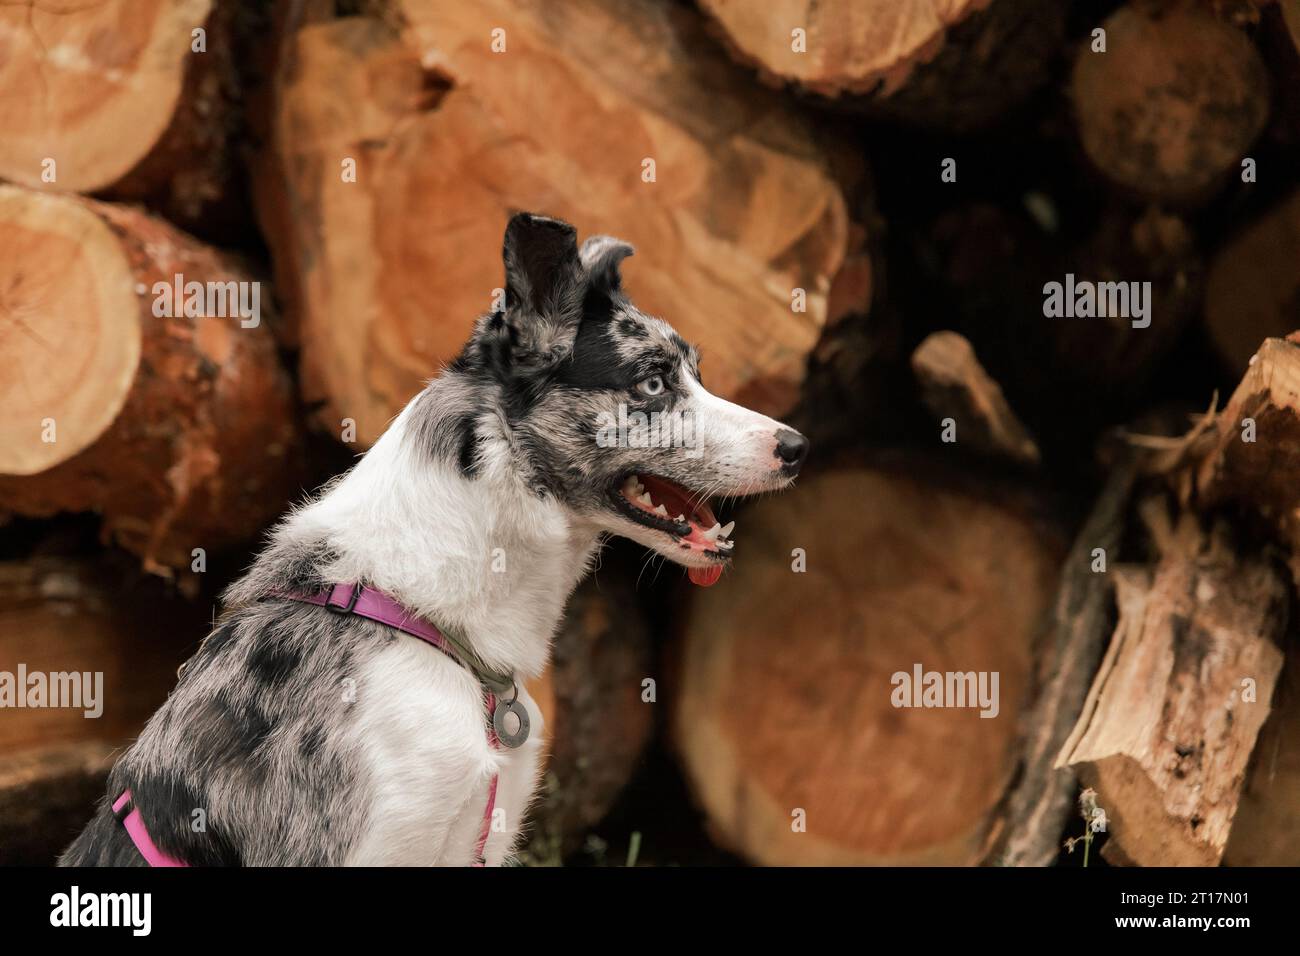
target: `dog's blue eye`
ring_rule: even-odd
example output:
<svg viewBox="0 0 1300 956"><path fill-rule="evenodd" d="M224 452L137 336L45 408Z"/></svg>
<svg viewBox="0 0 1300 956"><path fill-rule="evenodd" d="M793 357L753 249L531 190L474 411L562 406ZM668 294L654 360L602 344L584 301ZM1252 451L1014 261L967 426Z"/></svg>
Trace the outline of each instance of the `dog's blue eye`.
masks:
<svg viewBox="0 0 1300 956"><path fill-rule="evenodd" d="M654 375L637 383L636 388L643 394L650 397L654 397L663 393L665 389L664 378L660 375Z"/></svg>

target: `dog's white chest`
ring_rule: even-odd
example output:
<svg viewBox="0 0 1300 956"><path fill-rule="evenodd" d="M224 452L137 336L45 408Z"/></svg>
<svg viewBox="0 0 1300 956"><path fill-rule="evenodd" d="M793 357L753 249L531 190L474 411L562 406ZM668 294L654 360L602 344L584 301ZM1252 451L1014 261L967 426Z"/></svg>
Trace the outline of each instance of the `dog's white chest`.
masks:
<svg viewBox="0 0 1300 956"><path fill-rule="evenodd" d="M521 688L520 697L529 714L531 729L528 740L517 749L493 749L488 741L486 709L482 692L474 678L439 651L417 640L401 640L387 647L368 664L357 678L353 743L361 757L366 813L348 862L355 865L471 865L484 822L490 827L484 854L488 865L499 865L514 846L537 782L544 729L542 714L534 701ZM493 814L485 816L493 775L497 779Z"/></svg>

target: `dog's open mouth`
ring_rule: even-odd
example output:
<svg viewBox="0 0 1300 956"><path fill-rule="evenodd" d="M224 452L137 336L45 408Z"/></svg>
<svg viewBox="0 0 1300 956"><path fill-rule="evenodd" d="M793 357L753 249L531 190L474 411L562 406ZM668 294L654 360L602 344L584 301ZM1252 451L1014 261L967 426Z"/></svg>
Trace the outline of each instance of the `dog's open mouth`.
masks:
<svg viewBox="0 0 1300 956"><path fill-rule="evenodd" d="M736 522L720 525L706 498L666 479L650 475L630 474L619 481L613 496L621 513L637 523L673 536L681 546L722 561L730 557L734 546L731 536Z"/></svg>

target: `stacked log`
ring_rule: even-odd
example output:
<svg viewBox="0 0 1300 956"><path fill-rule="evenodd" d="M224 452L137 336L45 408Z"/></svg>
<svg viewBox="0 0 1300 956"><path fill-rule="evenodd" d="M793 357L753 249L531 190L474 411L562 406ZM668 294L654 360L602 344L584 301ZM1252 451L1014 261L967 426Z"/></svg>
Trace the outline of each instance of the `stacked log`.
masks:
<svg viewBox="0 0 1300 956"><path fill-rule="evenodd" d="M147 201L187 228L221 232L218 222L238 220L229 201L239 170L233 135L240 128L237 21L251 15L227 0L135 0L97 4L6 6L0 9L0 47L6 54L0 64L0 124L7 132L0 146L0 178L35 189L104 194L120 200Z"/></svg>
<svg viewBox="0 0 1300 956"><path fill-rule="evenodd" d="M137 554L147 569L192 583L195 560L249 540L286 506L298 489L301 475L292 385L279 360L263 307L271 305L258 279L241 264L137 209L0 186L0 280L10 321L0 327L5 374L0 377L0 400L9 412L0 425L0 511L33 517L90 509L103 515L104 536Z"/></svg>
<svg viewBox="0 0 1300 956"><path fill-rule="evenodd" d="M846 98L854 108L882 116L940 128L962 130L987 124L1019 103L1047 79L1049 59L1045 54L1060 39L1064 11L1061 5L1008 0L921 0L904 4L880 0L789 0L773 6L757 6L738 0L700 0L719 34L737 59L754 66L768 83L788 83L826 98Z"/></svg>
<svg viewBox="0 0 1300 956"><path fill-rule="evenodd" d="M710 355L710 387L728 397L778 414L793 406L826 315L831 283L850 250L845 200L806 123L774 95L762 95L699 33L700 18L687 7L593 0L556 7L531 0L493 0L477 4L391 3L392 17L355 17L304 26L286 41L272 135L279 177L259 196L280 283L299 310L303 384L308 401L321 403L318 418L333 432L342 418L355 419L360 443L370 443L429 373L458 352L477 316L489 310L503 280L499 254L502 223L517 209L541 210L574 223L581 234L609 233L631 242L639 250L624 272L637 305L663 316ZM538 116L548 116L545 135L537 135Z"/></svg>
<svg viewBox="0 0 1300 956"><path fill-rule="evenodd" d="M716 840L756 862L777 865L968 865L982 859L1002 792L1013 774L1019 715L1029 698L1036 631L1053 595L1060 550L1028 510L933 481L937 461L893 468L848 468L817 476L782 498L760 503L743 514L744 537L735 572L693 601L682 634L679 686L673 709L674 740ZM972 699L956 706L923 705L920 685L911 700L899 704L900 677L912 682L916 671L997 676L997 705L982 708Z"/></svg>
<svg viewBox="0 0 1300 956"><path fill-rule="evenodd" d="M1135 3L1120 8L1101 25L1104 35L1081 46L1075 61L1071 89L1081 144L1090 161L1115 185L1145 199L1175 203L1194 203L1208 200L1231 171L1239 172L1242 159L1264 126L1269 108L1268 77L1259 54L1244 33L1218 18L1206 4L1176 1L1172 3Z"/></svg>

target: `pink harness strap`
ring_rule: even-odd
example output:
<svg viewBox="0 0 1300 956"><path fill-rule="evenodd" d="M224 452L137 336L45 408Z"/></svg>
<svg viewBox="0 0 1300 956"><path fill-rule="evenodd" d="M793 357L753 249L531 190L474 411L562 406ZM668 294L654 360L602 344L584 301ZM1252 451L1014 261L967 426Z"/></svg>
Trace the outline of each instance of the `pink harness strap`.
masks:
<svg viewBox="0 0 1300 956"><path fill-rule="evenodd" d="M131 792L128 788L115 801L112 806L113 812L122 823L137 849L151 867L187 867L187 864L168 855L159 849L148 834L139 809L134 806Z"/></svg>
<svg viewBox="0 0 1300 956"><path fill-rule="evenodd" d="M338 584L327 590L312 595L277 591L273 596L324 607L332 611L365 617L419 638L434 646L484 681L489 679L466 662L442 633L430 623L413 615L386 594L372 588L350 584ZM527 713L517 699L498 705L497 694L484 682L485 703L492 718L487 731L489 744L494 750L501 749L504 734L507 746L519 746L528 735ZM133 807L130 790L125 790L114 803L113 809L149 866L182 867L189 865L165 854L157 848L149 836L138 809ZM499 776L494 772L489 784L486 807L475 849L474 867L485 867L485 847L490 834ZM500 722L505 712L515 713L520 723L520 730L514 740ZM132 808L124 817L120 811L129 804Z"/></svg>

